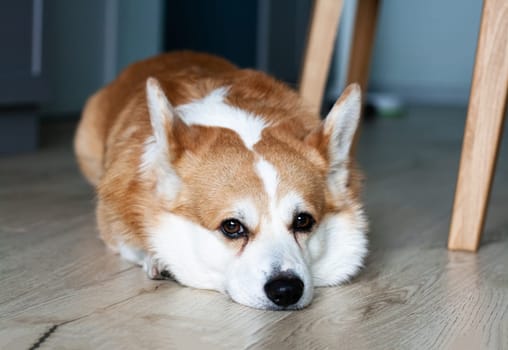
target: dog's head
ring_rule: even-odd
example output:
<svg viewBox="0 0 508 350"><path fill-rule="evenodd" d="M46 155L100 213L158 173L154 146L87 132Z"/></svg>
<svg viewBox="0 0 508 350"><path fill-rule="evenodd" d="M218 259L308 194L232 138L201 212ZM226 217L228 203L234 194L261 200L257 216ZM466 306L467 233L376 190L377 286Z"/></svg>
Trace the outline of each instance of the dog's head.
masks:
<svg viewBox="0 0 508 350"><path fill-rule="evenodd" d="M359 199L359 176L349 160L350 147L358 124L361 102L359 86L348 87L321 125L303 137L296 136L289 125L275 124L224 102L228 89L217 89L204 99L173 108L155 79L147 81L147 102L154 134L146 144L141 169L142 174L155 180L154 199L164 204L147 230L147 238L154 256L166 266L179 282L192 287L217 290L225 293L238 302L252 307L268 309L297 309L308 305L312 299L314 287L335 285L347 280L358 271L366 254L366 223Z"/></svg>

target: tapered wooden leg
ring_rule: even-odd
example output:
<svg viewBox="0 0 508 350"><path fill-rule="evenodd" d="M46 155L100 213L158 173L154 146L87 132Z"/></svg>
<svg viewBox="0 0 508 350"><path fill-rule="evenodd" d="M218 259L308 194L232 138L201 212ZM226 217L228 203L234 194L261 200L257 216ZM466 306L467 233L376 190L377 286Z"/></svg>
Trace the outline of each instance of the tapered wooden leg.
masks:
<svg viewBox="0 0 508 350"><path fill-rule="evenodd" d="M299 86L299 93L308 104L313 108L316 113L319 113L323 97L331 60L343 4L343 0L315 0L311 19Z"/></svg>
<svg viewBox="0 0 508 350"><path fill-rule="evenodd" d="M365 98L369 77L370 65L374 43L380 0L358 0L355 21L353 38L348 65L347 84L356 82L360 84L363 98ZM356 132L350 152L352 156L355 155L360 133L360 127Z"/></svg>
<svg viewBox="0 0 508 350"><path fill-rule="evenodd" d="M503 124L508 86L508 0L485 0L483 11L470 99L455 197L450 230L448 247L452 250L458 250L477 251L484 225L485 217Z"/></svg>
<svg viewBox="0 0 508 350"><path fill-rule="evenodd" d="M355 82L359 83L362 89L362 93L366 91L369 75L370 64L374 42L380 0L358 0L352 45L350 53L347 80L347 84Z"/></svg>

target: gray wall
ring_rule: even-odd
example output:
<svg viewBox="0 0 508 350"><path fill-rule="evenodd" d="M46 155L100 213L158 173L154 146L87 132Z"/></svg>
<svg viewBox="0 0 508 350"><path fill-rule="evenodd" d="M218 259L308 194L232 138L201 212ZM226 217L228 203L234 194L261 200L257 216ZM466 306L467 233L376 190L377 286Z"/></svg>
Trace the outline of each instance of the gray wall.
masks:
<svg viewBox="0 0 508 350"><path fill-rule="evenodd" d="M164 0L119 0L119 11L118 26L119 30L118 41L118 46L117 73L127 65L133 62L147 57L162 51L162 38L163 12Z"/></svg>
<svg viewBox="0 0 508 350"><path fill-rule="evenodd" d="M369 91L395 94L401 97L406 103L433 104L466 105L468 100L482 8L482 0L383 0L381 4L370 75ZM334 75L330 80L330 89L327 96L331 99L336 98L343 88L345 80L356 5L356 0L345 0L336 48L337 52L334 58Z"/></svg>
<svg viewBox="0 0 508 350"><path fill-rule="evenodd" d="M370 86L371 90L398 94L410 103L431 103L466 104L468 99L482 4L482 0L384 0L382 3L372 65ZM50 99L43 106L43 113L59 115L78 112L89 95L116 75L118 71L131 62L155 54L161 50L163 0L51 0L45 2L44 53L43 68L46 72L51 93ZM342 86L349 43L348 39L354 15L354 0L346 0L338 46L339 52L335 57L336 66L331 81L330 96L336 97Z"/></svg>
<svg viewBox="0 0 508 350"><path fill-rule="evenodd" d="M50 99L41 107L44 115L54 115L77 114L90 94L113 78L121 68L131 62L158 53L161 48L161 20L163 0L146 0L142 1L130 0L51 0L45 2L44 55L43 63L50 89Z"/></svg>
<svg viewBox="0 0 508 350"><path fill-rule="evenodd" d="M66 113L78 111L87 95L102 83L102 68L104 24L104 4L102 0L80 0L76 1L60 0L45 1L45 10L43 50L43 65L50 91L50 97L42 106L42 113Z"/></svg>
<svg viewBox="0 0 508 350"><path fill-rule="evenodd" d="M400 94L410 102L422 102L460 104L466 104L468 99L482 7L482 0L387 0L382 2L370 80L370 90L393 92Z"/></svg>

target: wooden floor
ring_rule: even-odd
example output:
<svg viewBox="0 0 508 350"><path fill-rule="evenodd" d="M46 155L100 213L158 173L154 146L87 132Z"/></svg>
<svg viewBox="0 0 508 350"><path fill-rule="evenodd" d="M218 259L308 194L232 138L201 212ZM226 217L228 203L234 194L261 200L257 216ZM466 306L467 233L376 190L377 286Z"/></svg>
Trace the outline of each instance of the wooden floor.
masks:
<svg viewBox="0 0 508 350"><path fill-rule="evenodd" d="M365 197L371 224L371 252L364 270L352 283L342 287L318 289L313 304L303 311L289 312L258 311L232 302L219 293L186 288L169 281L149 281L141 269L132 266L109 253L98 238L94 222L94 194L78 173L69 145L69 133L58 131L65 145L47 145L37 154L0 158L0 349L28 349L34 345L42 349L139 349L145 348L206 349L492 349L508 348L508 147L506 139L501 151L485 234L478 254L450 252L445 249L458 164L465 110L414 108L404 119L382 120L364 126L359 152L360 161L367 174Z"/></svg>

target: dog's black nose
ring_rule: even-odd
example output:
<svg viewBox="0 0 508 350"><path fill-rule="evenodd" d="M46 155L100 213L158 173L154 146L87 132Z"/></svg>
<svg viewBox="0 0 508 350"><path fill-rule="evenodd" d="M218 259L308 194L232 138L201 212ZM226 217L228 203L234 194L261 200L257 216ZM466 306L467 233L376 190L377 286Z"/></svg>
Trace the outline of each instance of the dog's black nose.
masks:
<svg viewBox="0 0 508 350"><path fill-rule="evenodd" d="M277 276L266 283L264 287L265 292L268 298L277 305L285 307L297 303L303 294L304 284L302 280L295 276L281 275L283 276Z"/></svg>

